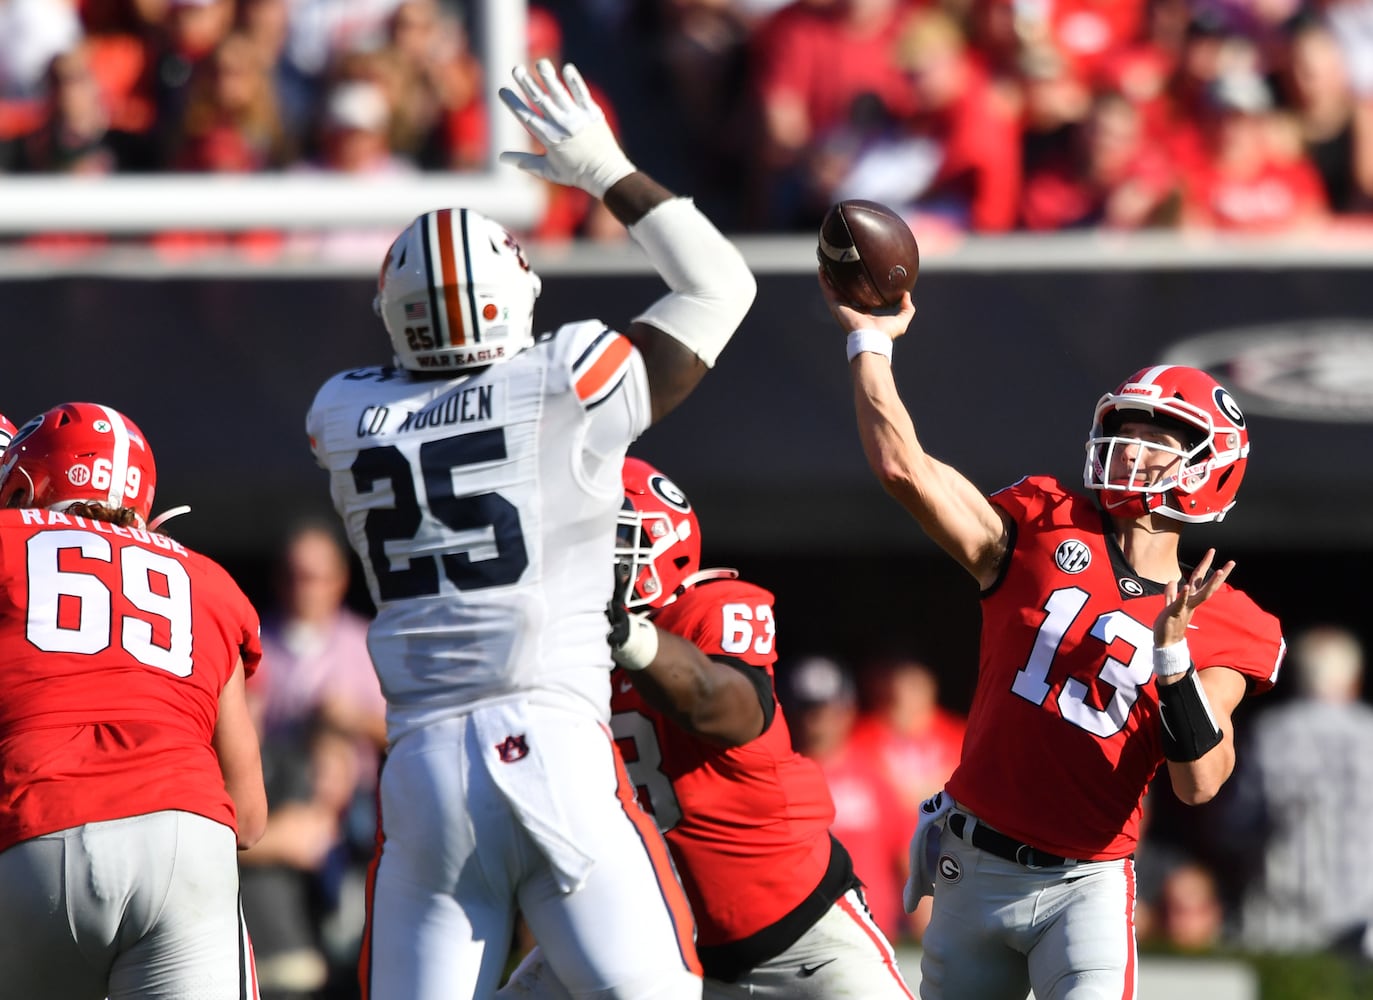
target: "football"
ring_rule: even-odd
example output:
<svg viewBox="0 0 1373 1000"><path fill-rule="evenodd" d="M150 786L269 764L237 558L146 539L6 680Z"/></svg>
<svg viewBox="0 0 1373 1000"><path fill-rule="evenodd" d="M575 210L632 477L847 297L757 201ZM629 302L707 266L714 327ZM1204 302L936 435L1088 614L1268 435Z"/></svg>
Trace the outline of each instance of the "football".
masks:
<svg viewBox="0 0 1373 1000"><path fill-rule="evenodd" d="M903 293L913 288L919 271L919 250L914 234L900 215L881 203L859 199L839 201L828 210L821 224L817 252L819 262L843 302L861 309L871 310L899 304Z"/></svg>

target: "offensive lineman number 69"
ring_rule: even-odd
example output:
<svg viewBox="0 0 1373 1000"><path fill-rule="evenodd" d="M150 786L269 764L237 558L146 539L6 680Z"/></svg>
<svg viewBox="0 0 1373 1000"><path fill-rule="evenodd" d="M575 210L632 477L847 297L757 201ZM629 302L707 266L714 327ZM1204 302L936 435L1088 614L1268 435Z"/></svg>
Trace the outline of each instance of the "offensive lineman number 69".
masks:
<svg viewBox="0 0 1373 1000"><path fill-rule="evenodd" d="M44 652L98 654L116 642L138 662L185 678L192 673L191 584L186 568L177 560L133 545L117 550L121 597L140 615L124 614L115 623L115 595L96 573L62 568L62 552L79 552L81 559L115 563L116 552L108 539L82 531L57 531L42 532L28 539L29 588L26 633L29 642ZM160 644L155 625L165 622L166 645Z"/></svg>

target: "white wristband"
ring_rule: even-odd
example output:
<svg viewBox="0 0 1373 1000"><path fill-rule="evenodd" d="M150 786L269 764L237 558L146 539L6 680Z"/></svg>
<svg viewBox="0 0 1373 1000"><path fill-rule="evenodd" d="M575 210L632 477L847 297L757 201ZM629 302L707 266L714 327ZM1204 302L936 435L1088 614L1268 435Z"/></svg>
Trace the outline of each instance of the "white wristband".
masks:
<svg viewBox="0 0 1373 1000"><path fill-rule="evenodd" d="M616 664L627 670L642 670L648 667L657 656L659 645L657 628L643 615L629 614L629 635L625 642L611 651L612 658Z"/></svg>
<svg viewBox="0 0 1373 1000"><path fill-rule="evenodd" d="M847 357L850 362L860 353L869 352L882 355L890 361L893 355L893 340L879 330L871 329L860 329L849 332L847 339Z"/></svg>
<svg viewBox="0 0 1373 1000"><path fill-rule="evenodd" d="M1159 676L1170 677L1185 673L1192 665L1189 648L1185 638L1178 642L1168 646L1162 647L1155 646L1153 650L1153 662L1155 674Z"/></svg>

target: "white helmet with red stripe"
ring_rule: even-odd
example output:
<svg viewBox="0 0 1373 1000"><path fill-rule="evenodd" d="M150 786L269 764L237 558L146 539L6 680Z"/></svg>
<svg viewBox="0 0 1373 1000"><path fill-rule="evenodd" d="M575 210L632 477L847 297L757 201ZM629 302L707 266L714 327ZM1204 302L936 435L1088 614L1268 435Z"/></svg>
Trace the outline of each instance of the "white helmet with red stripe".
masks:
<svg viewBox="0 0 1373 1000"><path fill-rule="evenodd" d="M399 367L416 372L454 373L508 360L533 343L533 307L542 287L539 277L532 271L518 242L506 228L473 210L455 208L432 211L418 217L395 239L381 267L374 307L388 331Z"/></svg>
<svg viewBox="0 0 1373 1000"><path fill-rule="evenodd" d="M114 408L92 403L66 403L51 409L27 422L16 434L0 462L0 509L13 507L61 509L74 502L94 502L116 508L131 507L146 526L155 494L156 471L152 453L138 426Z"/></svg>

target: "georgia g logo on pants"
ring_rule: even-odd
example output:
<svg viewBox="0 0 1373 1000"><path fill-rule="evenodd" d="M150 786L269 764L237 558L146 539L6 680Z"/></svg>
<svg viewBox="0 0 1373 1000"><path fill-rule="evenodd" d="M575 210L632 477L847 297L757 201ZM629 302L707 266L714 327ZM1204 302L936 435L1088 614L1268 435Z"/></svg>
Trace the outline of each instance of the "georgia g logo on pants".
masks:
<svg viewBox="0 0 1373 1000"><path fill-rule="evenodd" d="M961 878L961 868L956 858L948 854L942 854L938 860L938 870L940 878L947 883L957 883Z"/></svg>

